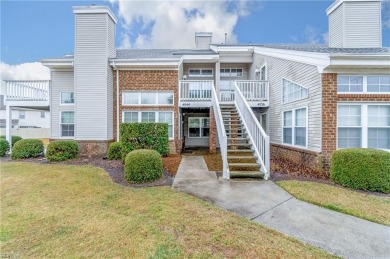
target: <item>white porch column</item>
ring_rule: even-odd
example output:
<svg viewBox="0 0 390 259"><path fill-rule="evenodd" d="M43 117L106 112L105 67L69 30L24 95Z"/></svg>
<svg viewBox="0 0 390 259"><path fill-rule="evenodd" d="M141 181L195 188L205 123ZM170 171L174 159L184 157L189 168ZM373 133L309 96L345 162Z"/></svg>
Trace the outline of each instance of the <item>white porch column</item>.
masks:
<svg viewBox="0 0 390 259"><path fill-rule="evenodd" d="M12 107L7 104L6 107L6 140L9 142L10 146L10 152L12 148Z"/></svg>
<svg viewBox="0 0 390 259"><path fill-rule="evenodd" d="M215 65L215 87L218 99L219 101L220 99L220 63L218 60Z"/></svg>

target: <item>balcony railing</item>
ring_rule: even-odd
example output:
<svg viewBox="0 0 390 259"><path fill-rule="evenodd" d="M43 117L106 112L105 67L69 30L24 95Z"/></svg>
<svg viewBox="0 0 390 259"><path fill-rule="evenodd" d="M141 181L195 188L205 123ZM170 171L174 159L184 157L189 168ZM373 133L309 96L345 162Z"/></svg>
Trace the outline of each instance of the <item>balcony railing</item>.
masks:
<svg viewBox="0 0 390 259"><path fill-rule="evenodd" d="M42 80L38 81L5 81L6 85L6 101L49 101L49 89L50 81L45 80L45 81Z"/></svg>
<svg viewBox="0 0 390 259"><path fill-rule="evenodd" d="M179 86L180 98L183 101L211 101L212 93L211 91L213 86L213 81L211 80L198 81L194 80L184 80L179 82Z"/></svg>
<svg viewBox="0 0 390 259"><path fill-rule="evenodd" d="M248 101L261 101L268 100L269 98L269 90L268 81L248 80L244 80L240 81L235 81L238 87L243 95L246 99Z"/></svg>

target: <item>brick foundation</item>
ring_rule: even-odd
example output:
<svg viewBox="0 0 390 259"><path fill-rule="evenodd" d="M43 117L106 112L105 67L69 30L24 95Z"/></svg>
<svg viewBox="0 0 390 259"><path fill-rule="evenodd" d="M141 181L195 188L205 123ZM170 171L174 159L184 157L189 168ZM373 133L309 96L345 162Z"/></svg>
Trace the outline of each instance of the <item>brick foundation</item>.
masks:
<svg viewBox="0 0 390 259"><path fill-rule="evenodd" d="M115 141L113 140L105 140L101 141L97 140L75 140L78 144L79 148L79 156L84 157L88 157L99 156L103 157L106 156L109 144ZM52 141L58 140L56 139L50 139L50 143ZM60 140L64 140L62 139L57 139Z"/></svg>
<svg viewBox="0 0 390 259"><path fill-rule="evenodd" d="M323 171L323 161L321 152L316 152L282 145L275 144L271 144L271 158L276 159L285 159L295 164L300 165L305 165L305 167L309 168L316 171Z"/></svg>

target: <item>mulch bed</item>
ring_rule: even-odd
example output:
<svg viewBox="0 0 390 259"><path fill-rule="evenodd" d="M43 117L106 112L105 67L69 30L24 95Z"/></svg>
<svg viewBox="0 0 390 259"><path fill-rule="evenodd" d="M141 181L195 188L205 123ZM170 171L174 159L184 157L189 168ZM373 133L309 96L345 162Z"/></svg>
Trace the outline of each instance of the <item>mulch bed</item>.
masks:
<svg viewBox="0 0 390 259"><path fill-rule="evenodd" d="M0 162L10 162L14 161L19 162L47 163L54 164L81 165L90 165L102 168L107 172L114 182L125 186L136 187L144 187L167 186L171 186L173 182L174 176L175 176L181 160L181 155L171 155L163 158L164 169L162 177L156 181L150 183L138 184L132 184L127 182L124 178L124 168L121 160L109 160L102 157L81 157L62 162L58 162L54 163L49 162L43 157L34 158L30 159L16 160L12 160L8 157L1 157Z"/></svg>

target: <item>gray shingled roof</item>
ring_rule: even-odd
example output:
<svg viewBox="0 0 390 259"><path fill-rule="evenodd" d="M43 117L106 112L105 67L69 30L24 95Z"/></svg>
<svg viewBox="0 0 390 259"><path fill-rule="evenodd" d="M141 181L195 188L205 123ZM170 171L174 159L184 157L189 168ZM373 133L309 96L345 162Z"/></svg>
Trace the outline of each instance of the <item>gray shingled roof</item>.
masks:
<svg viewBox="0 0 390 259"><path fill-rule="evenodd" d="M180 59L184 55L212 55L217 54L211 50L202 50L180 49L116 49L116 58L119 59L148 59L146 58L156 59L175 58Z"/></svg>

